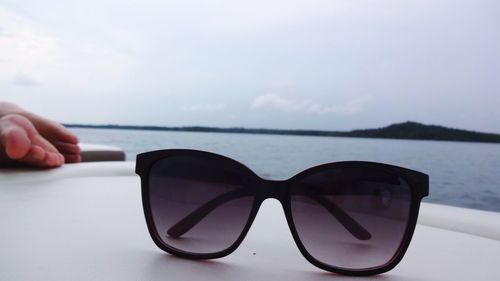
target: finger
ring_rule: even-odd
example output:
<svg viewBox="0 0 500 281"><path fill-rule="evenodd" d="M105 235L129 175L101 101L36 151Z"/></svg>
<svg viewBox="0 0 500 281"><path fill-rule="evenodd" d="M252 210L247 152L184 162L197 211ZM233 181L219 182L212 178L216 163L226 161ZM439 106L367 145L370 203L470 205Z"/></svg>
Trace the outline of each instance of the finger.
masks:
<svg viewBox="0 0 500 281"><path fill-rule="evenodd" d="M60 141L75 144L79 143L79 138L78 140L77 136L72 133L66 128L62 125L54 122L52 124L52 128L54 139Z"/></svg>
<svg viewBox="0 0 500 281"><path fill-rule="evenodd" d="M58 149L59 153L60 152L63 154L68 154L79 155L81 152L80 147L76 144L69 143L65 142L56 141L51 143Z"/></svg>
<svg viewBox="0 0 500 281"><path fill-rule="evenodd" d="M33 114L29 114L28 116L35 126L40 133L45 137L52 142L54 141L58 141L76 144L79 142L78 138L66 128L62 125L56 122L40 116Z"/></svg>
<svg viewBox="0 0 500 281"><path fill-rule="evenodd" d="M64 162L62 155L56 152L47 151L41 147L36 145L33 145L28 155L18 161L32 166L47 168L51 168L61 166Z"/></svg>
<svg viewBox="0 0 500 281"><path fill-rule="evenodd" d="M46 165L50 167L54 167L61 166L64 162L64 158L60 153L54 152L47 152L45 160Z"/></svg>
<svg viewBox="0 0 500 281"><path fill-rule="evenodd" d="M48 166L46 162L45 163L46 155L46 151L42 148L36 145L32 145L30 149L26 156L22 158L17 160L18 162L26 164L33 166L42 167L46 167Z"/></svg>
<svg viewBox="0 0 500 281"><path fill-rule="evenodd" d="M58 152L57 148L51 143L43 137L41 135L37 135L32 137L32 143L41 147L47 151L48 152Z"/></svg>
<svg viewBox="0 0 500 281"><path fill-rule="evenodd" d="M27 156L29 156L30 160L32 159L33 161L40 162L44 161L44 160L46 157L46 152L42 147L35 145L33 145L30 149L30 150Z"/></svg>
<svg viewBox="0 0 500 281"><path fill-rule="evenodd" d="M5 152L8 157L12 159L19 159L24 157L28 153L31 146L31 142L25 132L14 126L10 126L0 132L0 144L5 148Z"/></svg>

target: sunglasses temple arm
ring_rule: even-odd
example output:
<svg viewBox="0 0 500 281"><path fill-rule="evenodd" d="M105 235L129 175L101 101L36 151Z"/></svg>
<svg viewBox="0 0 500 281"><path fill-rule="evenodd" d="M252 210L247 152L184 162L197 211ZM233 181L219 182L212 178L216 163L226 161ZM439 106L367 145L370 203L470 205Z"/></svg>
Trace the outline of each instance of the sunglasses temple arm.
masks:
<svg viewBox="0 0 500 281"><path fill-rule="evenodd" d="M225 193L209 201L191 213L167 230L167 234L174 238L180 237L197 224L211 212L225 203L239 198L252 195L252 193L247 189L239 189ZM367 240L371 238L371 234L362 226L344 211L334 203L319 195L311 193L306 195L324 207L356 238L360 240Z"/></svg>
<svg viewBox="0 0 500 281"><path fill-rule="evenodd" d="M353 236L360 240L368 240L373 236L367 230L335 203L320 195L312 193L306 195L321 205L341 223Z"/></svg>
<svg viewBox="0 0 500 281"><path fill-rule="evenodd" d="M222 194L209 201L188 215L184 218L168 229L167 234L173 238L177 238L181 236L188 231L197 224L211 212L218 207L230 201L243 197L252 195L251 191L245 188L239 189Z"/></svg>

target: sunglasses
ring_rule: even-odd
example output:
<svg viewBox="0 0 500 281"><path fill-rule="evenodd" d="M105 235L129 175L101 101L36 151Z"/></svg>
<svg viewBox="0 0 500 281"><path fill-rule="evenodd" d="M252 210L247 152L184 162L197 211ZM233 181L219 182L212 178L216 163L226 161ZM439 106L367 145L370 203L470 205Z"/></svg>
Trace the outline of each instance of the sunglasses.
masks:
<svg viewBox="0 0 500 281"><path fill-rule="evenodd" d="M291 233L300 251L309 262L322 269L340 274L361 276L383 273L395 267L401 260L408 247L416 225L420 203L423 197L428 196L429 180L427 174L391 165L368 162L352 161L323 164L306 170L284 181L262 179L244 165L232 159L208 152L180 149L144 152L137 156L136 173L141 176L143 206L148 229L155 244L164 251L177 256L190 259L211 259L223 257L233 252L244 239L263 201L269 198L277 199L283 207Z"/></svg>

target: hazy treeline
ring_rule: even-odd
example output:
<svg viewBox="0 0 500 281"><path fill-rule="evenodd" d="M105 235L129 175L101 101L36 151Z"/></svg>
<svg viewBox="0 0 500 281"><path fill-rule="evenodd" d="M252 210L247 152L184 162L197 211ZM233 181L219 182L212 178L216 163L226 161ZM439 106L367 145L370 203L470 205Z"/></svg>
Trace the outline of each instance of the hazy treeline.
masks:
<svg viewBox="0 0 500 281"><path fill-rule="evenodd" d="M136 130L171 131L198 132L229 133L264 134L283 135L316 136L349 137L372 138L401 139L428 140L483 142L500 143L500 134L484 133L432 125L426 125L415 122L403 122L405 123L394 124L383 128L345 131L302 130L266 129L244 128L240 127L224 128L196 126L175 127L155 126L110 125L64 124L68 127L73 128L119 129Z"/></svg>

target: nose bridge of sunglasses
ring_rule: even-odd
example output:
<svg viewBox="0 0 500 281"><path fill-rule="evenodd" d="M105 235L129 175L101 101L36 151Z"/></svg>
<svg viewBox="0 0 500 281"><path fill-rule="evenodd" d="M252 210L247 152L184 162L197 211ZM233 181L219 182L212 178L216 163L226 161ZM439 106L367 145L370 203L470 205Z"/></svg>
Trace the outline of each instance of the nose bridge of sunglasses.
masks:
<svg viewBox="0 0 500 281"><path fill-rule="evenodd" d="M262 201L269 199L275 199L283 203L286 195L287 183L283 180L275 180L261 179L258 184L257 193L257 197Z"/></svg>

